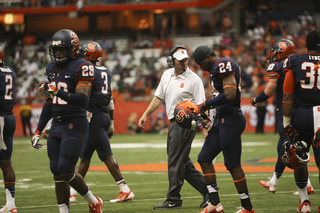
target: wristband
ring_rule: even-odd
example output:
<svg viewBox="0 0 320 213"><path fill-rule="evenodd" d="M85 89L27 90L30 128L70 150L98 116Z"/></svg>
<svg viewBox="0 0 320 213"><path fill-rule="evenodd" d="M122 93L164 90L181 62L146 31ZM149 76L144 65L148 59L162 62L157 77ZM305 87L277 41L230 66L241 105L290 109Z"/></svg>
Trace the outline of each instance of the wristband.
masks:
<svg viewBox="0 0 320 213"><path fill-rule="evenodd" d="M262 91L255 99L256 102L263 102L265 101L270 97L266 95L264 91Z"/></svg>

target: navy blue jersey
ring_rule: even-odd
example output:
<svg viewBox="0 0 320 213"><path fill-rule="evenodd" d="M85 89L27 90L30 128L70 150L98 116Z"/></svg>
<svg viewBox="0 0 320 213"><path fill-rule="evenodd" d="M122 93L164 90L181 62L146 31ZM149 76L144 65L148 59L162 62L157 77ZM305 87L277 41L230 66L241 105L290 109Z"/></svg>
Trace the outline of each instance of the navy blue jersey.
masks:
<svg viewBox="0 0 320 213"><path fill-rule="evenodd" d="M214 91L215 92L224 93L221 77L225 75L228 75L233 74L235 77L237 84L237 91L236 96L234 100L227 103L219 106L215 106L217 110L217 114L222 114L240 111L241 85L241 71L239 65L233 60L229 58L224 58L217 60L213 65L210 74L211 85Z"/></svg>
<svg viewBox="0 0 320 213"><path fill-rule="evenodd" d="M294 76L295 84L295 92L294 90L295 98L295 107L310 107L320 105L320 67L314 70L316 65L320 59L320 54L312 54L298 54L292 55L287 58L284 63L284 70L291 70Z"/></svg>
<svg viewBox="0 0 320 213"><path fill-rule="evenodd" d="M282 110L282 106L283 90L283 84L285 76L284 72L283 71L283 62L277 61L274 62L269 64L269 65L267 69L267 76L270 78L276 78L278 79L277 86L275 92L275 101L276 105L279 110Z"/></svg>
<svg viewBox="0 0 320 213"><path fill-rule="evenodd" d="M108 109L107 106L109 105L111 98L111 85L110 87L111 81L111 74L109 70L106 67L102 66L96 66L95 69L95 75L94 84L92 88L88 107L88 111L92 112L93 113L98 112L102 113L103 112L108 113Z"/></svg>
<svg viewBox="0 0 320 213"><path fill-rule="evenodd" d="M13 110L16 85L16 77L15 73L13 69L7 66L2 66L4 67L0 67L0 116L3 115L8 115L13 113L12 108Z"/></svg>
<svg viewBox="0 0 320 213"><path fill-rule="evenodd" d="M61 70L56 68L52 62L49 63L46 69L46 73L49 79L53 85L59 89L69 93L75 93L76 84L80 81L94 81L94 65L82 58L78 58L73 60L72 60ZM54 96L52 103L52 111L54 116L67 115L79 113L86 111L85 107L76 106L71 104L56 96Z"/></svg>

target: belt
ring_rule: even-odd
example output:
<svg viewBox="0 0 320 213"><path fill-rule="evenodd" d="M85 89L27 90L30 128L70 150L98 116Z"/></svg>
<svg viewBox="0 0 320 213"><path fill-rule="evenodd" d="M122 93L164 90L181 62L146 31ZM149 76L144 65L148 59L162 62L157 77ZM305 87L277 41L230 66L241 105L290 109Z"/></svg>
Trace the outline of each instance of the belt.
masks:
<svg viewBox="0 0 320 213"><path fill-rule="evenodd" d="M70 115L63 115L53 116L53 120L54 118L55 120L60 122L63 121L69 120L75 118L85 118L86 116L87 115L77 114L74 114Z"/></svg>
<svg viewBox="0 0 320 213"><path fill-rule="evenodd" d="M169 122L175 122L175 119L173 118L169 120L171 121Z"/></svg>

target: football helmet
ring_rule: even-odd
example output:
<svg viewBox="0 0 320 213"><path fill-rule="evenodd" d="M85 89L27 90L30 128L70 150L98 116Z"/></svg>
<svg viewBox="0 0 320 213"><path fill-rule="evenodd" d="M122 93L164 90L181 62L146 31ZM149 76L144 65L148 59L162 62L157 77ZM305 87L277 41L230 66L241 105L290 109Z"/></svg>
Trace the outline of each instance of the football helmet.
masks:
<svg viewBox="0 0 320 213"><path fill-rule="evenodd" d="M57 65L62 65L69 61L70 59L74 59L77 56L80 44L79 38L78 37L76 33L71 30L67 29L63 29L58 31L53 35L52 39L51 44L49 47L49 54L53 63Z"/></svg>
<svg viewBox="0 0 320 213"><path fill-rule="evenodd" d="M183 128L188 129L193 129L193 131L197 127L202 125L203 127L208 128L210 119L208 117L205 113L195 113L199 111L199 106L193 103L188 100L186 100L181 102L175 107L174 114L174 118L178 125Z"/></svg>
<svg viewBox="0 0 320 213"><path fill-rule="evenodd" d="M102 55L103 51L101 45L94 41L89 41L81 45L79 51L79 55L85 59L93 63L96 63L97 61L101 61L102 57Z"/></svg>
<svg viewBox="0 0 320 213"><path fill-rule="evenodd" d="M301 140L296 141L294 136L293 140L289 139L285 139L282 145L281 152L281 158L284 164L288 167L292 169L299 168L308 163L310 159L310 154L308 150L308 146L307 143Z"/></svg>
<svg viewBox="0 0 320 213"><path fill-rule="evenodd" d="M2 48L0 46L0 67L2 67L4 63L4 52Z"/></svg>
<svg viewBox="0 0 320 213"><path fill-rule="evenodd" d="M271 50L270 57L267 59L271 62L275 61L279 61L289 56L290 55L295 53L295 44L291 41L287 39L280 39L274 44L272 49Z"/></svg>

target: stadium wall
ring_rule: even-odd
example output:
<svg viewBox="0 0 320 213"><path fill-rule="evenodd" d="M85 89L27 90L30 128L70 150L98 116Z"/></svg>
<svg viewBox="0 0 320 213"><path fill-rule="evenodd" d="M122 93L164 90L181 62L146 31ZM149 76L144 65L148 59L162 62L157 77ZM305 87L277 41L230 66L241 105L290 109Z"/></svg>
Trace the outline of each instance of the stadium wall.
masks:
<svg viewBox="0 0 320 213"><path fill-rule="evenodd" d="M115 119L115 134L125 134L129 131L127 129L128 119L133 117L137 123L139 119L149 104L149 102L116 102L115 105L114 117ZM250 98L243 98L241 103L241 107L247 120L247 126L244 132L255 132L257 121L256 108L250 105ZM264 132L275 132L275 109L271 102L267 106L267 111L265 119L264 128ZM153 114L148 117L148 119L146 128L142 130L143 132L152 130L152 126L158 118L165 119L163 120L169 124L169 122L166 117L165 106L161 105ZM32 105L32 113L31 124L33 133L36 128L40 115L42 109L42 105ZM13 110L17 121L16 127L15 136L23 136L23 131L22 127L21 118L18 112L20 105L15 105ZM50 125L51 121L47 124Z"/></svg>

